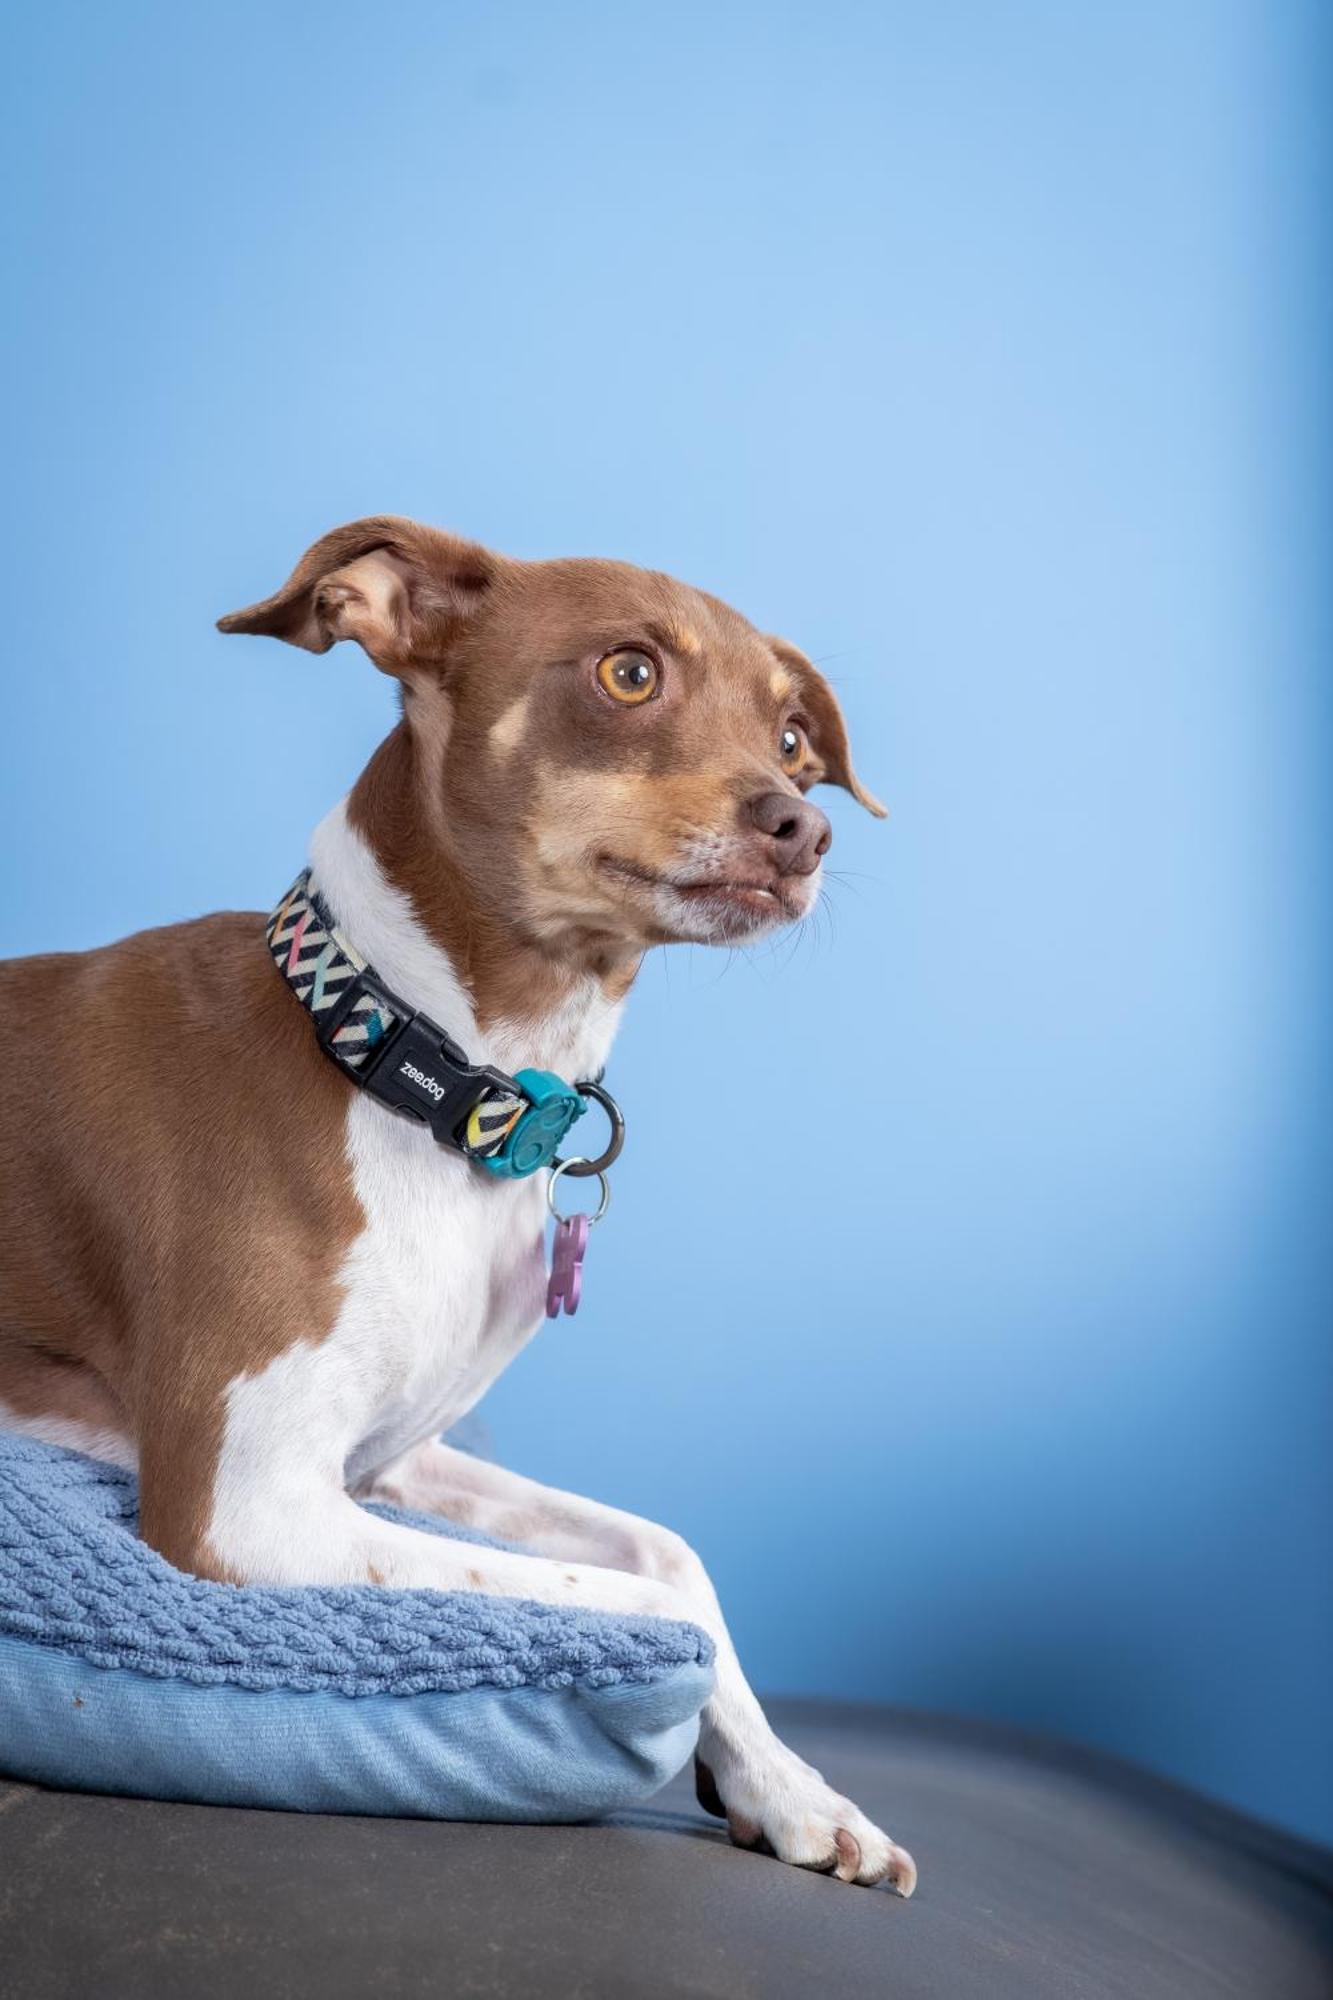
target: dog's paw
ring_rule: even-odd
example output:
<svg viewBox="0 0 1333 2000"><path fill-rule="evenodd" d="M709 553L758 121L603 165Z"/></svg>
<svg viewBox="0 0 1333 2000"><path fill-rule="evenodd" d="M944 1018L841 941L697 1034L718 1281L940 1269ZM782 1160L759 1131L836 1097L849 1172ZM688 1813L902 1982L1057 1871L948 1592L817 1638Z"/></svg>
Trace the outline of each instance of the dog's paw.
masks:
<svg viewBox="0 0 1333 2000"><path fill-rule="evenodd" d="M709 1746L710 1763L696 1757L696 1794L703 1809L726 1820L735 1845L769 1851L785 1862L867 1886L886 1881L903 1898L912 1896L918 1876L912 1856L874 1825L851 1801L836 1793L819 1774L774 1738L759 1754L743 1755Z"/></svg>

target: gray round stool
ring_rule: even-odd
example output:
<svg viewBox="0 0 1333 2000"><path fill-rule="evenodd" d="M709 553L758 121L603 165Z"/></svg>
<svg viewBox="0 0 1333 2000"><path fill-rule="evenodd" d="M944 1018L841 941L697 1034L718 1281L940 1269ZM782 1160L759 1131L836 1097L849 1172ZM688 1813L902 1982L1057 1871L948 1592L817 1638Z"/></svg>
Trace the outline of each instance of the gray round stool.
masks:
<svg viewBox="0 0 1333 2000"><path fill-rule="evenodd" d="M696 1806L685 1775L646 1810L588 1827L520 1827L307 1816L60 1793L0 1781L0 1994L7 2000L97 1994L100 1999L332 2000L363 1995L652 1996L890 1995L906 2000L1328 2000L1333 1991L1333 1856L1108 1758L988 1726L819 1703L771 1703L785 1736L916 1853L922 1882L914 1901L851 1887L735 1849Z"/></svg>

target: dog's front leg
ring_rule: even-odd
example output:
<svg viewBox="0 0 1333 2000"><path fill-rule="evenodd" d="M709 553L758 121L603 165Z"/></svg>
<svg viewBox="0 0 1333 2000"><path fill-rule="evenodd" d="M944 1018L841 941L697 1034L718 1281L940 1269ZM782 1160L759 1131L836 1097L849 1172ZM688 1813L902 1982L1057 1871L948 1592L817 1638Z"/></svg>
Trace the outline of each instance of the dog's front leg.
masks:
<svg viewBox="0 0 1333 2000"><path fill-rule="evenodd" d="M238 1584L268 1586L373 1584L398 1589L463 1591L627 1614L696 1622L692 1605L666 1580L584 1561L489 1548L442 1537L368 1513L334 1483L304 1473L276 1478L277 1468L255 1468L243 1504L215 1512L207 1534L193 1543L187 1564L192 1573Z"/></svg>
<svg viewBox="0 0 1333 2000"><path fill-rule="evenodd" d="M780 1741L770 1727L740 1667L712 1584L699 1557L680 1536L631 1514L547 1487L447 1446L428 1441L374 1479L366 1496L422 1511L436 1512L560 1562L592 1564L598 1576L617 1571L667 1591L681 1614L707 1629L716 1646L716 1692L704 1711L699 1744L699 1797L705 1807L726 1818L734 1841L749 1847L765 1840L781 1859L865 1884L888 1880L904 1895L911 1895L917 1876L912 1858Z"/></svg>

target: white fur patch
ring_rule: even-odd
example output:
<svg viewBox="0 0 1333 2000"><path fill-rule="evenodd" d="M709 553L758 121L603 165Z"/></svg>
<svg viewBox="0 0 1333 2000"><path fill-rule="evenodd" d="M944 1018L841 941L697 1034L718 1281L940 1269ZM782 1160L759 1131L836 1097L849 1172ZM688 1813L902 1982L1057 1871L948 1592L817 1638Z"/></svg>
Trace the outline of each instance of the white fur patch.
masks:
<svg viewBox="0 0 1333 2000"><path fill-rule="evenodd" d="M222 1560L243 1558L248 1576L290 1573L291 1551L264 1547L275 1535L288 1536L303 1506L310 1520L311 1485L359 1486L421 1439L438 1434L467 1412L543 1321L546 1274L544 1177L504 1181L484 1174L415 1126L359 1092L350 1102L346 1130L347 1157L366 1222L338 1273L345 1300L329 1338L295 1344L261 1370L230 1383L210 1539ZM563 1009L532 1029L496 1028L483 1037L448 956L423 930L407 897L390 885L340 805L318 828L310 849L316 881L343 930L391 987L437 1021L474 1058L510 1071L530 1064L575 1079L602 1066L620 1011L591 979L578 987ZM273 1468L286 1464L305 1492L274 1505Z"/></svg>
<svg viewBox="0 0 1333 2000"><path fill-rule="evenodd" d="M755 907L737 908L722 895L715 901L699 897L699 884L745 878L749 866L744 847L734 835L712 832L699 835L682 847L670 877L664 877L650 894L660 925L677 938L706 943L749 942L807 916L818 899L823 880L822 862L808 876L786 878L786 905L773 893ZM684 884L692 885L693 894L681 893Z"/></svg>
<svg viewBox="0 0 1333 2000"><path fill-rule="evenodd" d="M521 739L527 718L530 697L523 695L510 704L491 727L488 734L489 746L503 756L511 755Z"/></svg>
<svg viewBox="0 0 1333 2000"><path fill-rule="evenodd" d="M121 1432L71 1419L45 1415L23 1415L0 1401L0 1430L8 1430L46 1443L71 1449L132 1471L137 1469L137 1453L132 1441Z"/></svg>

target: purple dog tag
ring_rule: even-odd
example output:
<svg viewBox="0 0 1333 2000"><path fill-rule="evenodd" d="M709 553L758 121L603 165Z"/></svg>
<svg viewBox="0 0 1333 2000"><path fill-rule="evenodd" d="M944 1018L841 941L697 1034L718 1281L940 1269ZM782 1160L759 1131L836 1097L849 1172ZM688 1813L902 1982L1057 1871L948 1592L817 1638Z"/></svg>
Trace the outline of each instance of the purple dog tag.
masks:
<svg viewBox="0 0 1333 2000"><path fill-rule="evenodd" d="M555 1230L552 1263L546 1300L546 1317L557 1317L562 1308L571 1316L577 1311L581 1296L582 1264L588 1241L589 1219L587 1213L576 1213L560 1220Z"/></svg>

